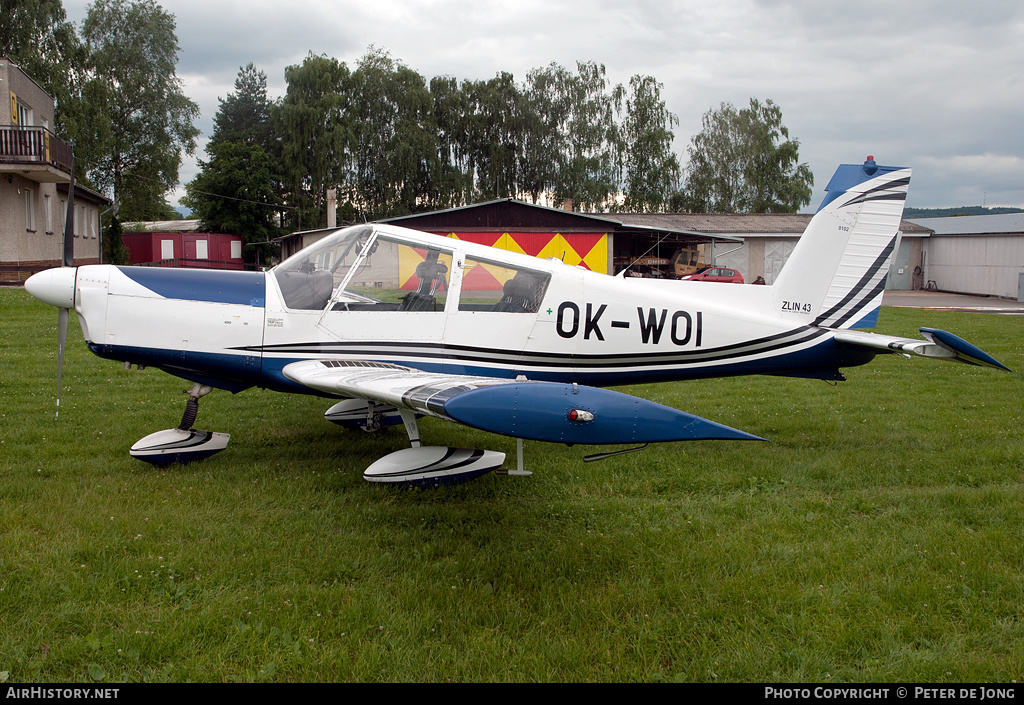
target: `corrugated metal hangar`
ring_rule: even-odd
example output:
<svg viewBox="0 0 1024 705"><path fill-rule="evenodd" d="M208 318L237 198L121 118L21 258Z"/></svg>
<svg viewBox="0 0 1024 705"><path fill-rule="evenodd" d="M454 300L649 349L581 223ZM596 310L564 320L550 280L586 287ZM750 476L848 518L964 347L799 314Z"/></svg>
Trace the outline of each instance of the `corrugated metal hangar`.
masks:
<svg viewBox="0 0 1024 705"><path fill-rule="evenodd" d="M930 231L926 256L926 287L946 291L1003 297L1024 301L1024 212L1015 214L913 219L915 224Z"/></svg>

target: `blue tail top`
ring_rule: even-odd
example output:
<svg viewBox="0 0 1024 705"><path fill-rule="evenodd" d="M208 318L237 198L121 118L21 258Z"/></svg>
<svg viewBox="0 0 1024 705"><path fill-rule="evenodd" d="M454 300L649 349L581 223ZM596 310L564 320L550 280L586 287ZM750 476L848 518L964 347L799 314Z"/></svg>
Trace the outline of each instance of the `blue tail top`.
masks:
<svg viewBox="0 0 1024 705"><path fill-rule="evenodd" d="M862 165L844 164L839 166L826 187L826 195L819 207L819 211L834 200L850 189L863 183L879 175L900 170L905 167L881 166L877 164L872 156L868 156L867 160Z"/></svg>

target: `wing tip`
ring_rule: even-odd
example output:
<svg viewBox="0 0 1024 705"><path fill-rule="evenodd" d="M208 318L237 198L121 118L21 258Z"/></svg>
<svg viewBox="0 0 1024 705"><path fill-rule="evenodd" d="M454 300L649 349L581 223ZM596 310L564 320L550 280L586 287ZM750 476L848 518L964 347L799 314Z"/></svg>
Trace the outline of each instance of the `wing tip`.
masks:
<svg viewBox="0 0 1024 705"><path fill-rule="evenodd" d="M1012 372L1011 369L977 347L956 335L940 329L922 327L918 330L931 341L955 354L956 359L971 364L990 367Z"/></svg>

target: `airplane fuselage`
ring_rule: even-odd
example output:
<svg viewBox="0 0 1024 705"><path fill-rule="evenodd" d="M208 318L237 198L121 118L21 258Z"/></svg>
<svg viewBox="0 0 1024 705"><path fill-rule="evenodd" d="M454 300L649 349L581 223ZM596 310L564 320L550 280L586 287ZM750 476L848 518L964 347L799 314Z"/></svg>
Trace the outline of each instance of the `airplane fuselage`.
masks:
<svg viewBox="0 0 1024 705"><path fill-rule="evenodd" d="M362 310L336 305L309 309L289 307L275 273L104 266L78 267L75 303L89 348L100 357L160 368L184 378L235 391L254 386L290 392L311 393L281 374L287 364L306 359L375 360L434 372L576 383L600 386L741 374L780 374L837 379L839 368L868 362L874 354L834 343L829 330L811 325L815 312L791 301L776 301L772 287L612 277L559 263L502 252L499 260L550 278L535 311L501 311L465 303L476 293L463 288L463 267L469 257L496 257L493 250L417 233L415 245L439 241L450 250L452 267L440 310L403 311L385 307Z"/></svg>

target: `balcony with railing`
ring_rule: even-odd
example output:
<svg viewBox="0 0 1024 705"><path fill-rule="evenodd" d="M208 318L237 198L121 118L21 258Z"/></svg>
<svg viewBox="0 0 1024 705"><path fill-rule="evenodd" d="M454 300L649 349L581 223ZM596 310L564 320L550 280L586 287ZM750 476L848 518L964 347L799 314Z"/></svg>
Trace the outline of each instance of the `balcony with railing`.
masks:
<svg viewBox="0 0 1024 705"><path fill-rule="evenodd" d="M72 151L70 146L47 129L38 127L0 126L0 173L16 173L38 182L61 183L69 181L72 164Z"/></svg>

